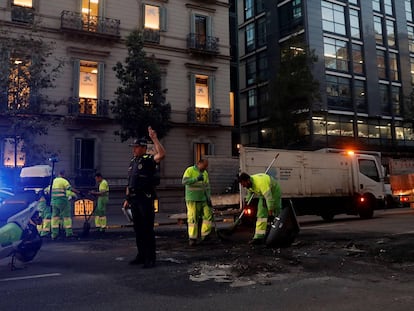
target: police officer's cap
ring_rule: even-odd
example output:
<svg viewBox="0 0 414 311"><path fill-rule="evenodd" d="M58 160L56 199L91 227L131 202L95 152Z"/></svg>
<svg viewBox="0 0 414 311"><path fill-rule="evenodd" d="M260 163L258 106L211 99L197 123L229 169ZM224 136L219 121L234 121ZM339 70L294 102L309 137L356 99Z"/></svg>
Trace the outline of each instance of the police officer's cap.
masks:
<svg viewBox="0 0 414 311"><path fill-rule="evenodd" d="M140 139L136 139L132 142L134 143L129 144L130 147L139 146L147 147L147 139L143 138L138 138Z"/></svg>

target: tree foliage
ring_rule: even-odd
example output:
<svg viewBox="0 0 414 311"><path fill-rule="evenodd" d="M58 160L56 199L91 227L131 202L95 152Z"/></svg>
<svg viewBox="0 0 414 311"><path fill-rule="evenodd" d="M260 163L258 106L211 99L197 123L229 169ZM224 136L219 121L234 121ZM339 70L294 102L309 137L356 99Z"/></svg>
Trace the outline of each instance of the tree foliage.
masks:
<svg viewBox="0 0 414 311"><path fill-rule="evenodd" d="M285 147L297 141L299 137L299 122L304 119L304 115L308 117L312 108L312 104L320 97L319 92L319 82L313 78L312 71L313 64L318 60L313 51L309 51L307 47L303 47L297 40L291 39L281 53L281 59L280 66L275 79L271 84L273 89L270 94L269 107L270 116L269 121L269 127L274 129L275 133L275 138L274 145L277 147Z"/></svg>
<svg viewBox="0 0 414 311"><path fill-rule="evenodd" d="M55 125L61 120L52 114L62 102L52 101L45 94L45 90L55 87L54 83L65 62L56 58L54 62L50 62L54 48L54 43L43 40L34 30L25 34L14 36L5 31L0 32L0 118L3 137L11 138L16 146L23 141L23 151L26 157L25 165L30 165L43 163L51 151L51 146L43 146L36 143L36 136L47 135L50 127Z"/></svg>
<svg viewBox="0 0 414 311"><path fill-rule="evenodd" d="M126 40L126 44L128 52L124 65L120 62L113 68L120 83L116 91L116 98L112 104L112 111L116 120L119 124L121 128L116 133L124 141L130 138L143 137L148 135L148 126L152 126L157 132L158 137L161 138L166 135L170 127L169 120L170 120L171 106L166 101L165 95L167 90L161 90L161 73L158 65L155 60L147 57L144 49L144 44L142 33L136 30L130 33Z"/></svg>

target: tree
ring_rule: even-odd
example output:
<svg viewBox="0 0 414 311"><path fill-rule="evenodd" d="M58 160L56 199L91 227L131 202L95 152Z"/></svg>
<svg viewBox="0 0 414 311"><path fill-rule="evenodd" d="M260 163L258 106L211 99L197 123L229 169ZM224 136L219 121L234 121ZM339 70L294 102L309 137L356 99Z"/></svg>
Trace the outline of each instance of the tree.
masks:
<svg viewBox="0 0 414 311"><path fill-rule="evenodd" d="M287 44L283 50L282 48L280 67L274 80L271 84L273 90L269 97L268 107L270 114L269 123L269 127L275 130L275 140L273 143L275 147L286 147L298 140L300 136L299 129L300 122L309 117L312 108L312 104L320 97L319 92L319 82L313 78L312 71L313 64L317 61L317 57L314 52L303 46L297 39L293 38Z"/></svg>
<svg viewBox="0 0 414 311"><path fill-rule="evenodd" d="M171 110L170 104L165 102L165 98L166 90L161 90L161 75L159 67L155 60L147 57L144 49L144 43L142 33L136 30L130 33L126 39L126 43L128 54L125 60L125 64L118 62L113 69L116 73L116 77L119 79L120 85L115 92L116 98L112 103L112 112L121 129L115 132L124 141L130 138L145 137L148 133L147 126L152 126L157 132L159 139L166 135L170 127L169 123Z"/></svg>
<svg viewBox="0 0 414 311"><path fill-rule="evenodd" d="M33 29L26 34L14 35L2 30L0 34L0 123L2 137L14 146L14 164L17 165L17 155L21 146L25 157L24 162L25 166L44 163L52 151L50 146L41 145L36 143L36 136L47 135L50 127L55 125L61 120L52 114L62 102L51 101L42 91L54 87L54 83L65 63L57 58L55 62L50 62L54 47L54 43L44 41Z"/></svg>

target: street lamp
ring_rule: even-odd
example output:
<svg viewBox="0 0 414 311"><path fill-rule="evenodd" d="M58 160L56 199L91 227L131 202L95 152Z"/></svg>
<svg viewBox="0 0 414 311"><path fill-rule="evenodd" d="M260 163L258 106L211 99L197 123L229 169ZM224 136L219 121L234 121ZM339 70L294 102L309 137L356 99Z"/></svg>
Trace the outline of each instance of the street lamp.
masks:
<svg viewBox="0 0 414 311"><path fill-rule="evenodd" d="M59 158L58 158L57 154L52 154L50 158L48 159L52 164L52 169L50 178L49 189L49 196L47 200L48 204L49 206L51 202L52 188L52 187L54 176L55 163L59 162Z"/></svg>

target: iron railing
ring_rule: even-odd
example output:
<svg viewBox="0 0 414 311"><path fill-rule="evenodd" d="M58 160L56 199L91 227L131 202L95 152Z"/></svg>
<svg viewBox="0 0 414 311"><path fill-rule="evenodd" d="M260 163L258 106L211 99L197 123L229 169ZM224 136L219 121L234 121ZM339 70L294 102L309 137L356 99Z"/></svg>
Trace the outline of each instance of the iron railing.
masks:
<svg viewBox="0 0 414 311"><path fill-rule="evenodd" d="M187 111L187 120L189 123L202 124L218 124L219 122L220 114L220 110L218 109L202 108L193 107L189 107Z"/></svg>
<svg viewBox="0 0 414 311"><path fill-rule="evenodd" d="M187 38L187 48L193 51L210 54L216 54L220 51L219 50L218 46L219 38L215 37L202 35L194 33L190 33Z"/></svg>
<svg viewBox="0 0 414 311"><path fill-rule="evenodd" d="M14 5L12 5L11 10L11 20L14 22L19 22L24 23L33 24L34 18L34 9L30 7L25 7Z"/></svg>
<svg viewBox="0 0 414 311"><path fill-rule="evenodd" d="M108 114L109 106L109 100L104 99L82 98L70 98L69 103L69 114L78 116L97 117L108 117L109 113Z"/></svg>
<svg viewBox="0 0 414 311"><path fill-rule="evenodd" d="M143 31L143 37L145 42L155 43L159 43L160 41L160 31L156 29L152 29L146 28Z"/></svg>
<svg viewBox="0 0 414 311"><path fill-rule="evenodd" d="M63 11L61 14L61 29L66 30L83 32L91 34L96 34L115 37L120 37L120 20L116 19L100 17L101 16L95 16L69 11Z"/></svg>

